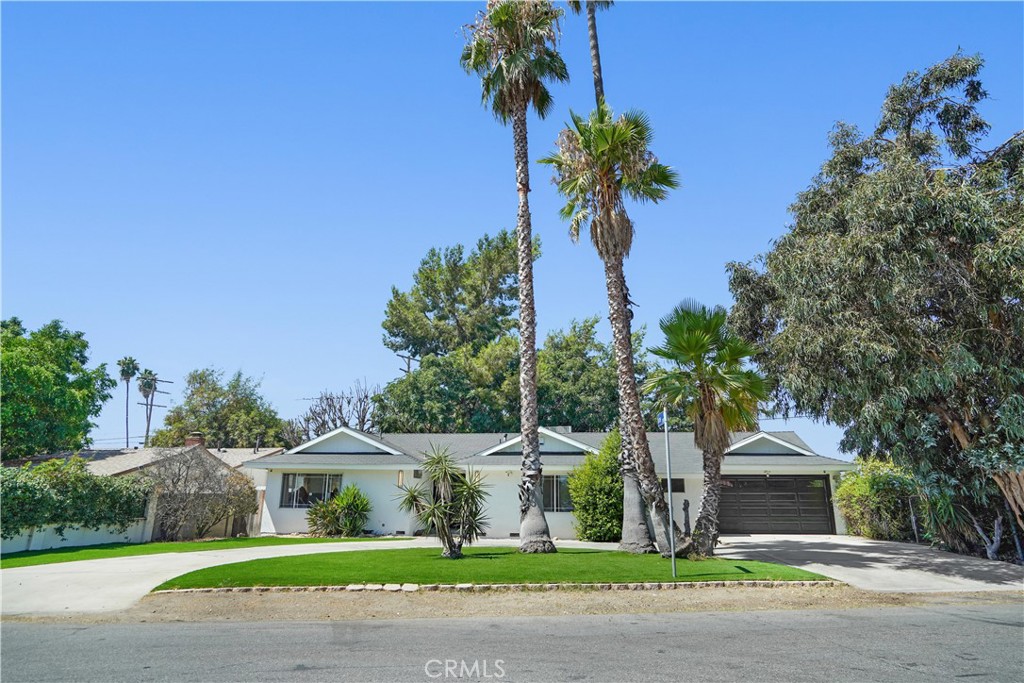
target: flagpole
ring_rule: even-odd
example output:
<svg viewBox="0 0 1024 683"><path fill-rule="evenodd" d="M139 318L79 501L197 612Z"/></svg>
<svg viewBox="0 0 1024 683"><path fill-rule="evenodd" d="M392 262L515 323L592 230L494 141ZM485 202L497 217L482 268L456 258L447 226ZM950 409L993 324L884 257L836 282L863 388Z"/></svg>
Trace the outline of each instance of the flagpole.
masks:
<svg viewBox="0 0 1024 683"><path fill-rule="evenodd" d="M672 498L672 475L670 453L668 416L666 403L663 408L663 421L665 442L666 460L667 485L669 516L669 541L671 553L672 574L673 579L677 578L675 542L674 532L675 528L673 503Z"/></svg>

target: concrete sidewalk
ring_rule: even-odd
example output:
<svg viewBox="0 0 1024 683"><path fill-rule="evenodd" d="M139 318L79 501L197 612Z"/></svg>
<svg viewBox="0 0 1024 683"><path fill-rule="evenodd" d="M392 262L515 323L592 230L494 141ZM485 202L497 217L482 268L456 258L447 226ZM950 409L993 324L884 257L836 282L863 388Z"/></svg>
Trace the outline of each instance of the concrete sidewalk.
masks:
<svg viewBox="0 0 1024 683"><path fill-rule="evenodd" d="M417 538L404 541L376 541L286 545L183 553L169 553L50 564L0 570L0 612L4 615L43 615L116 611L129 608L157 586L172 578L191 571L213 566L256 559L324 553L372 550L386 551L409 548L440 548L438 541L432 538ZM616 548L616 544L558 540L558 546L609 550ZM517 547L517 539L481 539L475 546Z"/></svg>
<svg viewBox="0 0 1024 683"><path fill-rule="evenodd" d="M804 569L842 581L861 589L885 592L958 592L1024 589L1024 566L954 554L915 544L872 540L851 536L824 535L729 535L722 537L720 546L716 550L716 556L774 562Z"/></svg>

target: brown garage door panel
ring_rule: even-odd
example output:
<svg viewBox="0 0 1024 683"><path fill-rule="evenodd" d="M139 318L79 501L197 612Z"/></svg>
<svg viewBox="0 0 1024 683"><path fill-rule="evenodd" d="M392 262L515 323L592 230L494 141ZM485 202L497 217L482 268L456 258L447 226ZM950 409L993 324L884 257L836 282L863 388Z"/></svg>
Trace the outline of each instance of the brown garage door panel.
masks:
<svg viewBox="0 0 1024 683"><path fill-rule="evenodd" d="M721 533L834 533L826 477L820 476L735 476L724 477L719 514Z"/></svg>

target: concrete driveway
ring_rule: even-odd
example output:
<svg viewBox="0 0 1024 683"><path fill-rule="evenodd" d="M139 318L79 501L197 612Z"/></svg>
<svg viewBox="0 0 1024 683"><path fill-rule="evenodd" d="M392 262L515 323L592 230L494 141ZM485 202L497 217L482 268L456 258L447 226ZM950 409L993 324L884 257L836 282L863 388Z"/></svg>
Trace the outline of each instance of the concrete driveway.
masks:
<svg viewBox="0 0 1024 683"><path fill-rule="evenodd" d="M372 550L386 551L406 548L427 547L441 548L434 538L416 538L411 540L325 543L270 546L184 553L169 553L50 564L0 570L0 614L5 615L44 615L119 611L130 607L159 585L179 575L202 568L256 559L321 553ZM561 546L612 550L616 544L583 542L559 540ZM517 539L481 539L477 545L504 546L518 546Z"/></svg>
<svg viewBox="0 0 1024 683"><path fill-rule="evenodd" d="M909 543L869 540L861 537L830 535L723 535L717 556L768 561L789 565L831 577L861 589L886 592L956 592L1024 589L1024 567L1003 562L963 556Z"/></svg>

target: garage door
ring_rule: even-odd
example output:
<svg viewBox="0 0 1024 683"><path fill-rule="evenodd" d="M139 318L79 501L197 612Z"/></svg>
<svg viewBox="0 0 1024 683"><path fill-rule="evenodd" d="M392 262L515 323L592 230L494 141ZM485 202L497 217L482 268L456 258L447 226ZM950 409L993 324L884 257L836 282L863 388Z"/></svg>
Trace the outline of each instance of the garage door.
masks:
<svg viewBox="0 0 1024 683"><path fill-rule="evenodd" d="M826 476L729 476L722 479L721 498L719 516L721 533L789 533L824 534L835 533L831 512L829 484Z"/></svg>

